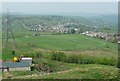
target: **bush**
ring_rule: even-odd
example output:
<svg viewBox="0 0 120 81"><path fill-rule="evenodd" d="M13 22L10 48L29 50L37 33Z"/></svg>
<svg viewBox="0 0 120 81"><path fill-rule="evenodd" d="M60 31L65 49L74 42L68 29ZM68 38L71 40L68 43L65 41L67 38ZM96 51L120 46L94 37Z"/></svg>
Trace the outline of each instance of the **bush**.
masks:
<svg viewBox="0 0 120 81"><path fill-rule="evenodd" d="M94 64L95 62L95 58L94 57L86 56L82 56L81 64Z"/></svg>
<svg viewBox="0 0 120 81"><path fill-rule="evenodd" d="M108 58L104 57L104 58L97 57L82 55L68 55L65 61L65 62L70 63L83 64L96 64L109 65L113 66L117 65L117 60L116 62L115 58L112 57Z"/></svg>
<svg viewBox="0 0 120 81"><path fill-rule="evenodd" d="M81 56L75 55L71 55L67 57L65 61L68 63L79 63L77 62L82 60L79 58Z"/></svg>
<svg viewBox="0 0 120 81"><path fill-rule="evenodd" d="M105 58L97 58L96 61L97 64L110 65L115 66L117 63L118 62L114 59L116 58L110 57L111 58L107 58L103 57Z"/></svg>
<svg viewBox="0 0 120 81"><path fill-rule="evenodd" d="M95 62L94 57L87 56L79 55L71 55L67 57L66 62L71 63L84 64L94 64Z"/></svg>
<svg viewBox="0 0 120 81"><path fill-rule="evenodd" d="M120 68L120 59L119 61L120 57L119 56L116 66L118 68Z"/></svg>
<svg viewBox="0 0 120 81"><path fill-rule="evenodd" d="M35 58L42 58L43 56L41 52L37 53L36 52Z"/></svg>
<svg viewBox="0 0 120 81"><path fill-rule="evenodd" d="M52 52L51 60L64 61L64 60L66 57L67 56L63 53L65 52Z"/></svg>

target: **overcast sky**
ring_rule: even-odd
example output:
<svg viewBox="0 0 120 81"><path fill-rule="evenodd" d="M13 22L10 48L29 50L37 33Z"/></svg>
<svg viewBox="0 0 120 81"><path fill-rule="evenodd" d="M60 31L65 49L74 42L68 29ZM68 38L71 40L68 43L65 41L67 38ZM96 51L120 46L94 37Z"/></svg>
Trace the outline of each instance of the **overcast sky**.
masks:
<svg viewBox="0 0 120 81"><path fill-rule="evenodd" d="M72 3L68 2L6 2L2 4L2 11L5 12L6 12L7 8L9 8L10 12L24 13L27 14L59 14L57 13L61 14L66 13L64 14L71 13L87 13L102 14L117 14L118 7L117 3L118 4L117 2L70 2Z"/></svg>

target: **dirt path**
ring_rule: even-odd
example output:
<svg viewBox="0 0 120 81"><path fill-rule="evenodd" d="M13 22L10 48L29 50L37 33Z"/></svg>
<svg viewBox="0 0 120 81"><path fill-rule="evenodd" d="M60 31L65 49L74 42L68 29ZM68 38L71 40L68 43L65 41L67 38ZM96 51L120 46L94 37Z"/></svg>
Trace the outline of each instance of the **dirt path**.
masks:
<svg viewBox="0 0 120 81"><path fill-rule="evenodd" d="M71 69L63 71L62 71L51 73L47 73L35 74L23 76L19 76L11 79L19 79L32 77L44 76L44 75L48 76L46 75L57 74L61 74L70 72L80 70L80 68L73 68L75 69Z"/></svg>

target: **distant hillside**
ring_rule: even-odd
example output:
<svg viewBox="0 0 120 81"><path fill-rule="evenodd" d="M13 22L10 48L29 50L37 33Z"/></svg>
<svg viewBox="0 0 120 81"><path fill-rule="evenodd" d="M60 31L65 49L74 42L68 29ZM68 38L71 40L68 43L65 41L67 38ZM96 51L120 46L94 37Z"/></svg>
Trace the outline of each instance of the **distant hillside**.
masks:
<svg viewBox="0 0 120 81"><path fill-rule="evenodd" d="M117 33L118 27L118 15L117 14L115 15L103 15L90 18L94 20L99 20L104 22L108 25L109 25L111 30L114 31L116 31Z"/></svg>
<svg viewBox="0 0 120 81"><path fill-rule="evenodd" d="M115 24L114 25L118 24L118 15L117 14L115 15L103 15L95 17L93 18L101 19L101 20L106 22L107 23L111 24L111 25Z"/></svg>
<svg viewBox="0 0 120 81"><path fill-rule="evenodd" d="M101 16L95 17L89 17L73 16L66 16L50 15L27 15L29 16L23 15L18 15L20 16L16 15L14 16L13 14L11 17L11 21L14 23L21 23L21 27L22 27L28 30L33 31L46 31L50 32L48 31L52 32L50 31L54 32L52 31L59 32L67 32L69 29L74 28L80 29L81 31L94 30L99 30L100 28L104 28L102 29L107 28L113 27L115 26L116 28L116 24L114 24L118 21L113 20L117 18L115 16L115 18L111 16L107 16L105 17ZM5 18L6 18L4 14L3 19L3 27L5 27ZM111 19L112 18L114 19ZM113 21L115 22L112 22Z"/></svg>

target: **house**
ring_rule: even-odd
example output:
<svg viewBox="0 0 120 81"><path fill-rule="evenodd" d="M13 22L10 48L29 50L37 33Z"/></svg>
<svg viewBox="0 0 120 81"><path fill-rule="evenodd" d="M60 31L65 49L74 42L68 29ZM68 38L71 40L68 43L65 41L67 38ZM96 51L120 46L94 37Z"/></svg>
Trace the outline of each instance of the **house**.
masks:
<svg viewBox="0 0 120 81"><path fill-rule="evenodd" d="M120 44L120 41L118 41L118 44Z"/></svg>
<svg viewBox="0 0 120 81"><path fill-rule="evenodd" d="M5 61L7 62L2 62L2 67L0 69L2 69L2 71L27 71L31 71L31 64L33 64L29 61L25 61L15 62ZM6 70L6 69L7 69L8 70Z"/></svg>
<svg viewBox="0 0 120 81"><path fill-rule="evenodd" d="M119 45L120 43L120 37L117 37L118 43Z"/></svg>
<svg viewBox="0 0 120 81"><path fill-rule="evenodd" d="M31 65L32 63L32 58L26 57L21 57L21 61L25 61L30 63Z"/></svg>
<svg viewBox="0 0 120 81"><path fill-rule="evenodd" d="M84 35L86 35L92 37L96 37L97 36L97 32L87 31L82 33Z"/></svg>

